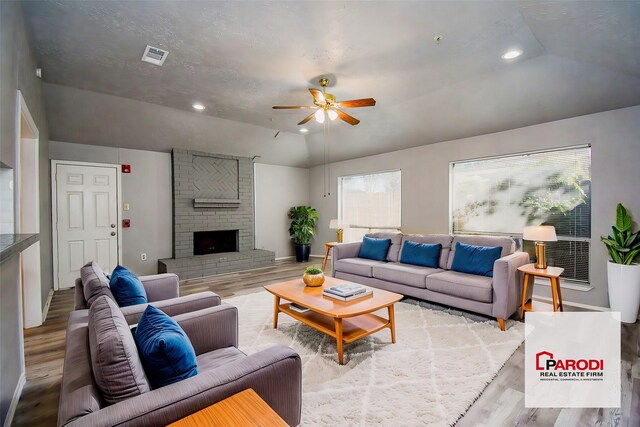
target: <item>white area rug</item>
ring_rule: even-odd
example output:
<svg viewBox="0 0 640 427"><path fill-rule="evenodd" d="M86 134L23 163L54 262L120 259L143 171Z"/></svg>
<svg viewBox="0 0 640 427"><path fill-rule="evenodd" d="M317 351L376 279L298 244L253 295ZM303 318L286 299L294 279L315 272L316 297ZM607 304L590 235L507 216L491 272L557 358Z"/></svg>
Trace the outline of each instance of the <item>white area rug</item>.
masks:
<svg viewBox="0 0 640 427"><path fill-rule="evenodd" d="M278 343L289 346L300 354L303 366L303 393L302 426L439 426L452 425L463 415L524 339L524 324L513 321L507 321L508 331L501 332L495 321L475 321L468 318L422 307L413 301L397 303L395 308L397 343L391 345L389 329L385 329L373 335L345 346L345 366L338 365L335 340L281 313L277 331L272 328L273 296L265 291L224 300L239 308L240 349L249 355ZM386 309L379 314L386 317Z"/></svg>

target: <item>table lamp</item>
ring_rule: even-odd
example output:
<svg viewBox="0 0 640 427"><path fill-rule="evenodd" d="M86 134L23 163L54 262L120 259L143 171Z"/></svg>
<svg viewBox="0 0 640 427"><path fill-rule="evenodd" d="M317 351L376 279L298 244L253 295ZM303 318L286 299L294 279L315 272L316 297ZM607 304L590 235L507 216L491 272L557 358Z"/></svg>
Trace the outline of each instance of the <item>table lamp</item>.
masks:
<svg viewBox="0 0 640 427"><path fill-rule="evenodd" d="M547 269L546 256L546 251L545 242L553 242L557 241L555 226L547 226L541 225L539 226L529 226L524 228L523 235L523 240L534 241L535 243L535 248L536 262L533 266L537 269Z"/></svg>
<svg viewBox="0 0 640 427"><path fill-rule="evenodd" d="M329 228L335 230L337 230L337 242L342 244L343 240L343 227L341 221L337 219L332 219L330 222Z"/></svg>

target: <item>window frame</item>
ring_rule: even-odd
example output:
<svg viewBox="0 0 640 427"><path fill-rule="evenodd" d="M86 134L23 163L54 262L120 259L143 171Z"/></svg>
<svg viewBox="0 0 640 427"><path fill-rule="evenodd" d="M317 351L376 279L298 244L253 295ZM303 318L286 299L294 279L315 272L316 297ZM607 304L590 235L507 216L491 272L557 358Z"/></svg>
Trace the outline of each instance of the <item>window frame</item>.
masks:
<svg viewBox="0 0 640 427"><path fill-rule="evenodd" d="M336 218L340 221L342 221L343 215L343 195L342 180L347 178L383 174L397 172L400 174L400 223L397 227L393 226L377 227L367 227L357 224L343 224L343 228L367 229L370 231L374 229L376 230L381 229L387 229L390 231L401 231L402 223L402 192L403 184L402 186L403 176L401 167L396 169L391 169L379 171L358 173L337 176L337 187L338 191L337 204L337 214ZM351 226L355 225L355 227Z"/></svg>
<svg viewBox="0 0 640 427"><path fill-rule="evenodd" d="M590 142L582 144L527 151L475 158L460 160L449 161L449 188L448 219L449 221L448 228L450 235L482 235L505 236L511 237L519 240L519 250L523 249L523 233L478 232L472 232L458 233L454 232L454 222L455 222L453 206L454 202L454 169L455 165L497 159L501 159L538 154L566 151L589 148L590 167L592 158L592 147ZM582 237L570 237L558 235L557 237L558 241L568 241L583 242L587 243L589 248L588 267L588 281L581 281L563 277L563 281L570 284L572 288L580 290L588 290L592 289L591 283L592 277L592 242L593 236L588 238ZM589 199L592 199L592 187L590 187ZM593 226L594 225L590 224L590 235L592 234Z"/></svg>

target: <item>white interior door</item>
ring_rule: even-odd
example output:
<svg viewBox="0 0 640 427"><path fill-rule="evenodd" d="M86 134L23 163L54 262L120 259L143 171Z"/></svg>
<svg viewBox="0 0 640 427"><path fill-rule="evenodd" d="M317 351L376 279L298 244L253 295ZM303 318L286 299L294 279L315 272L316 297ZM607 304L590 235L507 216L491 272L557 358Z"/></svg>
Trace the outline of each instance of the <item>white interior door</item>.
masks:
<svg viewBox="0 0 640 427"><path fill-rule="evenodd" d="M119 239L118 210L117 166L97 166L66 164L57 163L55 167L56 219L55 231L57 235L57 284L59 289L73 287L76 278L80 277L80 268L86 263L93 260L106 272L113 270L118 262Z"/></svg>

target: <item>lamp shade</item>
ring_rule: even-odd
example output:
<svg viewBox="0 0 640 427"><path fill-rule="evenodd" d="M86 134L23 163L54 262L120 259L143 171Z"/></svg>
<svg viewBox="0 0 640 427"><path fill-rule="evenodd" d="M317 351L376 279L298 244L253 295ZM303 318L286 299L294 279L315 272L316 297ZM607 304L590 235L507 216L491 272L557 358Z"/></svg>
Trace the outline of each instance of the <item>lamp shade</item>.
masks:
<svg viewBox="0 0 640 427"><path fill-rule="evenodd" d="M556 232L554 226L529 226L524 228L523 235L523 240L535 241L542 242L553 242L557 241Z"/></svg>
<svg viewBox="0 0 640 427"><path fill-rule="evenodd" d="M337 230L343 228L340 220L336 219L332 219L330 222L329 227L331 229Z"/></svg>

